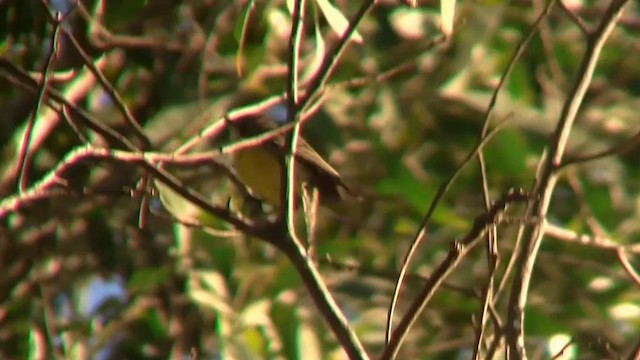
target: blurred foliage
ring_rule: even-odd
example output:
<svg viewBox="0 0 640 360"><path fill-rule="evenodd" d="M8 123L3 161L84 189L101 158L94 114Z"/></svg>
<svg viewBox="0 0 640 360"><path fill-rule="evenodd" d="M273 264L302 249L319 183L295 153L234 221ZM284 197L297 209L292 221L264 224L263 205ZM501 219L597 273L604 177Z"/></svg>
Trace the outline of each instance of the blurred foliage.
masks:
<svg viewBox="0 0 640 360"><path fill-rule="evenodd" d="M6 219L0 230L0 358L25 358L46 351L47 357L78 358L101 352L102 357L160 359L197 352L199 359L232 358L338 359L344 356L287 259L266 244L243 236L225 236L176 223L162 210L149 215L144 229L138 229L141 200L130 196L142 172L130 165L89 163L64 177L79 193L37 201ZM438 4L430 0L411 10L397 0L379 1L358 29L363 42L351 42L331 76L321 109L303 130L307 138L366 199L337 213L322 212L317 237L319 258L362 265L360 273L322 262L322 274L371 355L383 347L385 319L397 268L439 185L453 173L477 142L489 100L517 45L522 41L542 7L542 2L459 1L453 37L445 45L426 46L438 37ZM250 1L254 8L247 19L247 1L134 1L83 1L84 13L75 7L62 23L114 86L157 150L174 150L220 116L249 91L257 100L284 93L290 17L285 1ZM543 242L530 290L526 327L530 348L543 355L549 338L560 333L574 337L579 359L617 358L630 351L640 332L640 292L620 266L614 252L548 239ZM515 67L496 104L491 123L506 121L507 125L484 149L491 195L495 198L511 187L529 188L586 44L578 28L556 7ZM580 233L597 229L623 246L640 242L640 151L637 147L627 153L575 166L563 177L552 200L549 221ZM640 68L638 44L640 13L633 2L608 42L571 136L569 154L589 154L612 147L638 131ZM446 282L466 291L446 289L438 293L402 348L400 358L452 359L471 351L481 302L475 296L487 281L486 249L478 246ZM464 235L484 209L479 168L475 161L466 167L434 214L427 238L410 271L426 276L443 259L452 240ZM3 60L38 75L46 64L52 28L41 2L0 1L0 52ZM73 70L72 76L52 79L50 85L125 137L136 138L109 96L91 77L64 31L60 36L53 69L58 74ZM35 94L13 84L3 75L0 79L0 199L16 193L18 149L36 100ZM31 186L81 141L69 125L42 105L37 114L28 179ZM302 79L316 59L318 48L336 42L335 24L327 21L318 5L333 6L348 19L360 1L310 1L301 49ZM168 169L222 207L234 193L225 170L213 168ZM517 233L516 225L499 228L500 279L509 260ZM220 220L202 217L166 189L160 193L186 217L219 229L226 226ZM590 26L595 25L607 1L575 2L571 9ZM96 281L124 291L106 292L111 301L93 308L85 304ZM413 278L401 293L401 315L421 282ZM378 82L374 77L403 63L412 64L394 76ZM505 315L509 286L505 287L495 309ZM83 130L91 144L104 146L104 140ZM225 135L207 147L217 148L229 142ZM522 208L510 210L516 218ZM151 208L162 207L154 198Z"/></svg>

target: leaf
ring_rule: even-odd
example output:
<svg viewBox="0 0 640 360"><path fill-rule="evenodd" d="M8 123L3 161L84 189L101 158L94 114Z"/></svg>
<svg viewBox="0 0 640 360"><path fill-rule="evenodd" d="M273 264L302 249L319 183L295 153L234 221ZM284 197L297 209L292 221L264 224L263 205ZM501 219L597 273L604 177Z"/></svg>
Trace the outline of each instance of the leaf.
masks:
<svg viewBox="0 0 640 360"><path fill-rule="evenodd" d="M314 27L315 49L313 58L310 64L306 67L305 72L301 77L301 82L305 83L315 75L323 62L326 46L319 27L319 18L316 10L313 11L314 17Z"/></svg>
<svg viewBox="0 0 640 360"><path fill-rule="evenodd" d="M378 183L377 190L380 194L399 195L403 197L407 202L407 203L412 205L416 211L421 212L426 208L426 200L433 197L433 190L429 188L420 182L407 170L405 166L397 166L388 176Z"/></svg>
<svg viewBox="0 0 640 360"><path fill-rule="evenodd" d="M294 291L287 291L282 293L272 305L271 310L271 319L282 343L282 348L281 352L286 359L294 359L299 358L298 351L299 344L298 340L300 325L300 319L296 310L299 300Z"/></svg>
<svg viewBox="0 0 640 360"><path fill-rule="evenodd" d="M244 326L269 326L271 323L269 313L271 310L272 301L268 299L262 299L245 307L241 314L243 320Z"/></svg>
<svg viewBox="0 0 640 360"><path fill-rule="evenodd" d="M130 293L149 293L167 282L171 273L170 268L166 266L161 267L156 267L142 268L136 271L127 282L127 288Z"/></svg>
<svg viewBox="0 0 640 360"><path fill-rule="evenodd" d="M310 360L321 359L323 358L322 353L322 347L318 338L318 334L313 326L312 320L307 318L302 321L299 328L297 332L298 340L299 344L303 344L305 345L298 348L299 354L298 358Z"/></svg>
<svg viewBox="0 0 640 360"><path fill-rule="evenodd" d="M441 24L441 29L444 34L448 37L452 34L453 30L453 26L455 13L456 0L440 0Z"/></svg>
<svg viewBox="0 0 640 360"><path fill-rule="evenodd" d="M239 44L237 53L236 58L236 70L238 77L242 77L243 74L242 71L243 50L245 46L246 36L247 31L251 15L255 9L255 5L253 0L251 0L247 5L245 13L234 34Z"/></svg>
<svg viewBox="0 0 640 360"><path fill-rule="evenodd" d="M349 24L349 22L343 14L334 6L327 0L316 0L316 2L320 8L330 26L338 36L344 36ZM353 33L350 39L359 44L363 43L363 38L356 29Z"/></svg>
<svg viewBox="0 0 640 360"><path fill-rule="evenodd" d="M212 309L219 312L227 317L235 317L236 313L229 303L228 292L224 279L220 274L214 271L192 271L190 274L191 278L189 294L195 301Z"/></svg>
<svg viewBox="0 0 640 360"><path fill-rule="evenodd" d="M218 234L215 229L221 225L220 220L185 198L173 190L168 186L156 180L155 185L158 191L161 203L168 212L180 222L201 227L201 230L215 236Z"/></svg>
<svg viewBox="0 0 640 360"><path fill-rule="evenodd" d="M158 191L161 202L167 211L177 219L183 222L194 222L197 218L195 213L198 209L194 204L180 195L165 184L155 180L155 185Z"/></svg>

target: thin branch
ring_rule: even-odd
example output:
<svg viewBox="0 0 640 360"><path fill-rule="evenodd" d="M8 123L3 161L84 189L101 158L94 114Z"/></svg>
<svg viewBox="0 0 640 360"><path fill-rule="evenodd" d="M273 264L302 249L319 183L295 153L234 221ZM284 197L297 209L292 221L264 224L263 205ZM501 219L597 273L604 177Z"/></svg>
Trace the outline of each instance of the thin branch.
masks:
<svg viewBox="0 0 640 360"><path fill-rule="evenodd" d="M132 151L138 150L136 146L123 136L94 118L88 113L71 102L60 92L53 88L47 90L50 99L67 107L69 114L75 116L81 121L83 125L92 130L112 143ZM23 87L32 92L37 92L38 88L37 82L21 69L11 63L8 59L0 58L0 70L4 70L6 76L10 81ZM52 104L49 100L47 103Z"/></svg>
<svg viewBox="0 0 640 360"><path fill-rule="evenodd" d="M287 87L286 92L287 114L287 123L294 124L292 131L286 138L285 146L289 149L284 160L284 166L279 171L281 172L280 193L280 219L286 222L288 230L292 240L302 244L296 233L295 228L296 188L296 156L300 133L300 123L296 120L299 118L298 95L298 74L300 46L302 39L302 30L305 17L306 0L295 0L294 5L290 37L289 56L287 70Z"/></svg>
<svg viewBox="0 0 640 360"><path fill-rule="evenodd" d="M370 276L390 280L395 280L398 276L398 272L394 270L376 269L356 263L347 263L338 261L333 259L328 255L319 259L319 263L328 265L332 269L339 271L354 272L361 276ZM450 283L444 282L442 286L443 288L460 294L469 298L472 298L480 300L479 294L475 291L456 285ZM424 283L430 279L431 277L415 273L408 273L405 278L411 281Z"/></svg>
<svg viewBox="0 0 640 360"><path fill-rule="evenodd" d="M592 236L576 233L575 231L566 229L546 222L544 228L546 235L556 239L581 245L609 251L614 251L622 267L632 281L640 286L640 277L627 257L627 252L636 255L640 255L640 244L626 245L621 245L612 240L602 236Z"/></svg>
<svg viewBox="0 0 640 360"><path fill-rule="evenodd" d="M130 163L141 166L147 171L178 194L202 209L234 226L239 230L251 235L262 236L257 229L248 225L230 214L227 210L210 205L204 198L184 185L177 179L170 174L156 166L158 162L182 162L197 163L211 160L211 156L217 153L208 153L178 157L172 154L160 154L122 151L83 146L70 151L58 165L48 173L38 182L21 194L3 199L0 203L0 219L1 219L18 210L34 199L41 199L43 195L60 184L61 174L65 173L82 162L91 160L98 161L121 162Z"/></svg>
<svg viewBox="0 0 640 360"><path fill-rule="evenodd" d="M609 149L591 154L569 157L561 163L561 167L571 166L570 165L583 163L615 155L620 155L630 151L634 149L640 145L640 130L631 137L625 141L621 143L616 145Z"/></svg>
<svg viewBox="0 0 640 360"><path fill-rule="evenodd" d="M53 66L56 56L58 48L58 37L61 24L61 14L56 14L53 20L53 29L50 40L49 52L46 64L42 72L36 98L36 102L31 115L26 125L22 144L20 148L18 162L19 166L18 187L19 193L26 190L28 178L28 168L30 156L29 149L32 133L37 116L47 90L49 82L49 74Z"/></svg>
<svg viewBox="0 0 640 360"><path fill-rule="evenodd" d="M444 195L466 166L482 148L498 131L505 122L501 122L493 129L488 132L485 138L479 140L474 148L460 164L452 175L440 185L426 212L403 260L387 315L387 323L385 333L385 342L389 343L393 325L393 318L397 304L401 288L411 260L419 245L426 236L428 230L428 226L432 216Z"/></svg>
<svg viewBox="0 0 640 360"><path fill-rule="evenodd" d="M560 358L564 353L571 345L575 344L575 340L572 338L568 340L564 345L550 360L556 360Z"/></svg>
<svg viewBox="0 0 640 360"><path fill-rule="evenodd" d="M94 62L84 50L73 33L69 30L63 27L63 30L69 39L89 70L96 78L98 82L111 98L118 109L123 115L126 122L143 144L143 150L151 150L151 143L137 121L133 117L128 107L124 103L118 92L115 89L110 83L99 68L95 66Z"/></svg>
<svg viewBox="0 0 640 360"><path fill-rule="evenodd" d="M616 254L619 261L621 265L627 274L636 285L640 287L640 276L631 263L628 258L624 249L617 249Z"/></svg>
<svg viewBox="0 0 640 360"><path fill-rule="evenodd" d="M550 0L547 5L537 18L527 34L517 47L493 92L483 119L483 127L480 135L480 139L484 138L489 130L491 119L500 91L506 83L513 69L537 31L543 23L543 21L549 14L555 2ZM487 259L489 271L489 280L483 292L483 305L480 315L473 356L474 359L479 359L480 355L482 340L484 336L487 320L487 310L490 305L494 303L494 288L495 272L497 268L498 257L497 246L497 230L495 227L488 232L487 241ZM485 205L485 209L489 211L491 204L489 193L488 177L483 152L479 150L477 153L481 176L483 197Z"/></svg>
<svg viewBox="0 0 640 360"><path fill-rule="evenodd" d="M406 72L412 71L416 71L418 62L420 61L420 56L412 56L410 59L405 61L379 73L374 76L366 76L353 78L340 82L327 85L328 89L345 88L349 89L363 87L371 84L380 83L387 81ZM417 53L419 54L431 50L437 46L445 43L447 39L445 36L441 35L421 46Z"/></svg>
<svg viewBox="0 0 640 360"><path fill-rule="evenodd" d="M605 250L616 251L621 250L640 255L640 244L635 244L626 246L621 245L610 239L599 236L591 236L583 234L546 222L545 221L544 228L545 231L544 235L552 237L558 240L596 248Z"/></svg>
<svg viewBox="0 0 640 360"><path fill-rule="evenodd" d="M90 26L91 40L94 46L104 51L107 51L115 48L124 49L133 49L160 50L172 52L181 53L185 51L187 47L185 44L175 41L167 41L164 39L158 39L150 36L146 37L117 34L113 34L101 24L99 20L95 19L89 12L81 1L75 2L77 12ZM102 18L102 14L98 14L98 18Z"/></svg>
<svg viewBox="0 0 640 360"><path fill-rule="evenodd" d="M524 334L524 310L526 306L530 281L540 245L544 234L544 222L555 187L558 178L557 169L562 162L570 133L579 108L592 78L601 51L608 37L622 13L623 8L627 1L619 0L613 2L603 17L601 22L596 31L589 37L583 60L577 72L576 79L565 103L553 136L549 144L550 151L548 160L544 164L541 175L534 188L533 194L540 194L528 209L525 218L540 218L536 225L523 225L524 232L522 247L516 250L516 259L515 276L509 300L505 334L510 355L515 359L526 359L526 354Z"/></svg>
<svg viewBox="0 0 640 360"><path fill-rule="evenodd" d="M581 34L585 37L588 36L589 32L588 28L585 23L566 6L563 1L558 1L559 5L562 10L577 27L581 30Z"/></svg>
<svg viewBox="0 0 640 360"><path fill-rule="evenodd" d="M282 249L294 266L316 306L342 346L349 359L355 360L360 359L365 360L369 358L364 348L344 315L326 285L314 263L308 258L305 248L292 241L285 241L286 247Z"/></svg>
<svg viewBox="0 0 640 360"><path fill-rule="evenodd" d="M57 103L72 104L77 102L86 95L87 91L95 85L95 77L86 71L83 71L61 90L57 90L51 86L47 90L47 95L42 102L48 107L49 111L44 111L39 115L35 131L31 137L30 148L38 148L47 138L59 123L60 117L71 122L70 116L61 113L61 106ZM0 58L0 76L4 77L13 85L24 89L36 95L39 88L38 82L42 79L41 75L37 75L37 80L33 79L28 73L12 64L8 59ZM20 164L15 162L5 170L0 181L0 188L7 189L12 184L19 174ZM102 67L106 64L104 57L97 61L97 66ZM68 113L74 111L68 109ZM106 132L111 129L105 128ZM112 133L117 136L117 133Z"/></svg>
<svg viewBox="0 0 640 360"><path fill-rule="evenodd" d="M511 190L496 201L489 212L480 215L475 219L471 229L461 240L453 242L447 256L434 270L432 275L419 292L390 338L379 359L384 360L395 359L402 343L408 334L408 330L412 327L428 303L442 283L455 268L458 264L482 238L490 227L503 223L505 219L503 216L508 204L515 202L523 202L528 200L530 196L521 190Z"/></svg>
<svg viewBox="0 0 640 360"><path fill-rule="evenodd" d="M297 87L298 60L304 14L305 0L296 0L294 7L290 43L290 51L288 65L288 76L286 97L288 110L288 124L293 124L294 128L288 139L291 151L291 155L282 170L281 175L283 186L281 190L281 211L286 211L279 217L286 222L290 241L283 241L281 248L290 259L302 279L314 302L350 359L369 359L366 352L333 298L316 267L299 240L295 237L293 218L295 199L295 155L302 121L300 112L304 110L328 77L353 33L369 8L373 6L373 1L367 0L359 12L350 20L347 29L335 46L326 53L315 77L307 87L303 98L298 99Z"/></svg>
<svg viewBox="0 0 640 360"><path fill-rule="evenodd" d="M276 96L272 96L259 102L234 109L230 111L222 117L212 122L212 124L203 129L195 136L188 140L178 148L175 151L176 154L182 154L186 153L201 142L206 140L210 140L216 137L225 127L225 122L232 122L263 113L271 107L281 102L285 95L278 95ZM212 115L212 110L208 110L202 115L208 117ZM273 135L273 138L277 137L280 133Z"/></svg>
<svg viewBox="0 0 640 360"><path fill-rule="evenodd" d="M488 275L488 279L487 283L483 289L482 299L482 307L480 313L478 327L476 334L473 359L480 359L482 343L486 329L488 308L494 303L494 287L496 271L498 263L497 238L497 230L496 226L492 226L487 233L487 241Z"/></svg>
<svg viewBox="0 0 640 360"><path fill-rule="evenodd" d="M336 65L338 60L356 29L360 22L368 12L372 9L375 4L375 0L365 0L354 16L350 20L347 28L337 43L327 51L317 72L310 80L303 97L299 100L298 107L305 109L317 92L321 92L329 76L332 72Z"/></svg>

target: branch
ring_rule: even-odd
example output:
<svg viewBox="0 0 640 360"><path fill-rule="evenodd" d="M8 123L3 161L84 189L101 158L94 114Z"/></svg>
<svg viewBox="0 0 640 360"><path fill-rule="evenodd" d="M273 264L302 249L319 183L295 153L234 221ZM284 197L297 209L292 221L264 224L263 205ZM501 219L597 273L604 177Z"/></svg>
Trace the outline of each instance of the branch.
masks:
<svg viewBox="0 0 640 360"><path fill-rule="evenodd" d="M532 225L523 225L520 231L523 235L522 246L516 249L516 259L515 276L509 299L507 320L505 326L505 335L509 352L513 359L527 359L524 335L524 310L526 306L528 292L533 269L544 233L544 221L546 217L553 192L558 179L558 167L561 163L573 124L580 106L591 80L602 49L606 40L613 29L622 12L627 0L619 0L613 2L603 17L599 26L588 38L585 53L577 73L576 79L565 103L553 136L549 144L549 156L545 158L541 173L534 186L533 194L539 194L527 209L525 219L538 218L537 223Z"/></svg>
<svg viewBox="0 0 640 360"><path fill-rule="evenodd" d="M196 164L200 162L211 161L216 152L182 156L178 157L172 154L168 154L133 152L95 148L91 146L83 146L70 151L58 165L48 173L38 182L22 193L6 198L0 202L0 219L4 218L13 212L17 211L32 201L49 197L52 190L55 194L56 186L60 185L61 176L82 162L91 160L98 161L121 162L130 163L141 166L160 181L189 201L213 215L231 224L239 230L256 236L256 229L248 225L239 219L233 216L225 209L215 207L198 194L187 187L169 173L156 167L159 162Z"/></svg>
<svg viewBox="0 0 640 360"><path fill-rule="evenodd" d="M400 346L408 334L408 330L412 327L430 300L449 274L453 271L462 258L468 254L472 248L480 242L488 229L492 227L508 221L502 216L508 204L515 202L523 202L529 199L528 194L521 190L512 190L500 197L488 212L478 216L475 220L471 229L464 238L453 242L446 258L436 267L434 271L409 307L407 313L400 322L390 338L388 343L379 359L382 360L387 360L396 358Z"/></svg>

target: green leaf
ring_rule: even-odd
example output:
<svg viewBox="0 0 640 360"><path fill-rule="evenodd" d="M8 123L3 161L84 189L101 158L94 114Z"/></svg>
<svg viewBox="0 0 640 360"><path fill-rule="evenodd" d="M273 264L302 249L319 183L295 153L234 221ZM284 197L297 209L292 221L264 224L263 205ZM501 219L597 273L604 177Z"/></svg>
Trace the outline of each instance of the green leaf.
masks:
<svg viewBox="0 0 640 360"><path fill-rule="evenodd" d="M194 222L197 218L196 213L198 208L192 203L180 195L168 186L160 181L155 181L155 185L158 191L160 199L166 210L177 219L184 222Z"/></svg>
<svg viewBox="0 0 640 360"><path fill-rule="evenodd" d="M520 130L514 129L503 129L497 134L493 138L490 143L485 146L484 153L487 164L488 170L494 172L502 177L512 178L526 180L531 174L526 161L530 151L527 138Z"/></svg>
<svg viewBox="0 0 640 360"><path fill-rule="evenodd" d="M338 36L343 36L347 30L349 22L339 9L338 9L327 0L316 0L316 3L325 17L330 26L333 30ZM353 32L351 39L357 43L363 43L363 38L357 30Z"/></svg>
<svg viewBox="0 0 640 360"><path fill-rule="evenodd" d="M171 269L167 266L163 266L159 267L150 267L138 269L127 282L127 288L130 293L148 293L156 289L166 283L171 275Z"/></svg>
<svg viewBox="0 0 640 360"><path fill-rule="evenodd" d="M235 317L236 313L229 301L229 296L227 287L223 277L218 273L214 271L194 271L190 272L191 284L189 291L189 295L197 302L210 308L227 317Z"/></svg>
<svg viewBox="0 0 640 360"><path fill-rule="evenodd" d="M426 186L418 181L405 166L397 166L390 174L377 184L377 191L382 194L393 195L399 195L401 196L418 211L423 211L427 200L433 197L433 192Z"/></svg>

